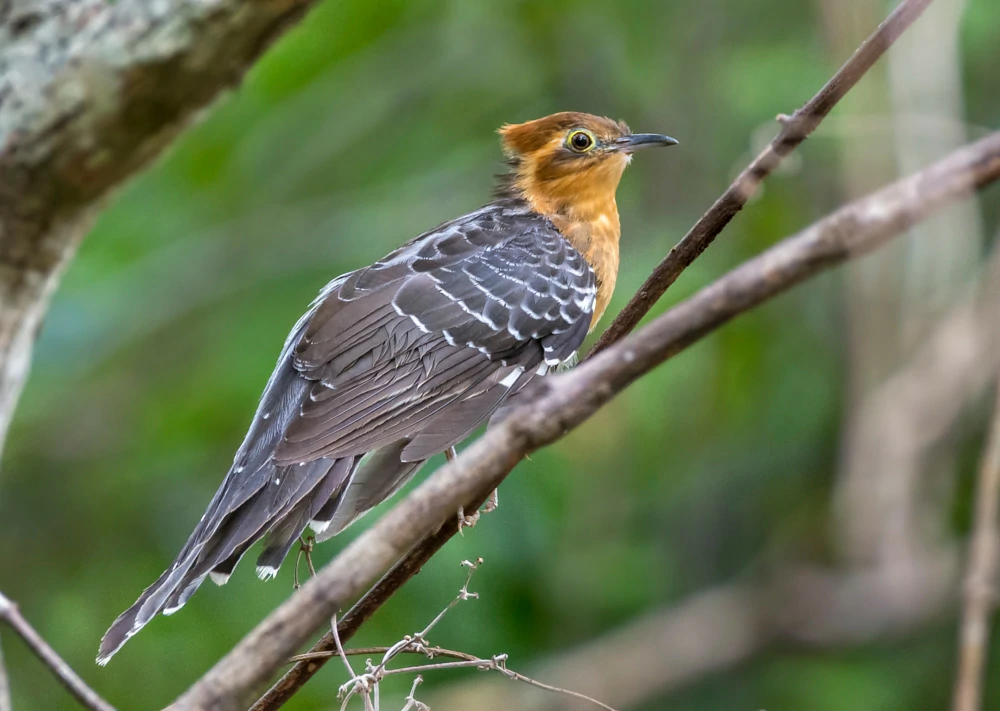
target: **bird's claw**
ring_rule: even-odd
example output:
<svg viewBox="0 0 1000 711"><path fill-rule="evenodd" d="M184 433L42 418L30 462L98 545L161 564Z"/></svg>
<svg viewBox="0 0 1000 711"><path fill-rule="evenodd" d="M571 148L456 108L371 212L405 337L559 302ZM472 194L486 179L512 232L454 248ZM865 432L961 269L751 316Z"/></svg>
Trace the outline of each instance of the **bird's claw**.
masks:
<svg viewBox="0 0 1000 711"><path fill-rule="evenodd" d="M495 489L490 495L482 508L470 515L466 515L464 511L464 507L460 507L457 514L458 522L458 533L464 536L463 532L465 528L473 528L478 522L482 514L491 512L497 509L499 505L498 500L498 490Z"/></svg>
<svg viewBox="0 0 1000 711"><path fill-rule="evenodd" d="M478 510L471 515L465 515L464 511L464 507L460 507L457 514L458 524L458 533L464 537L464 528L473 528L478 522L482 513Z"/></svg>

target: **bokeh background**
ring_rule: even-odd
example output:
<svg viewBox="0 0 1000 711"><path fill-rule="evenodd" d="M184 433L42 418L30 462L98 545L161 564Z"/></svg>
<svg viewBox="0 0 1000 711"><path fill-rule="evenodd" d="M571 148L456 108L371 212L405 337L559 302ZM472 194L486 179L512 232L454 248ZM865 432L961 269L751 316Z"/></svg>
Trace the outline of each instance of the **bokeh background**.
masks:
<svg viewBox="0 0 1000 711"><path fill-rule="evenodd" d="M291 592L291 564L265 585L246 562L224 589L207 584L179 615L155 620L103 670L92 664L105 627L171 562L227 469L288 329L327 279L375 259L415 234L485 202L501 164L495 128L567 108L604 114L680 138L679 148L638 156L622 183L623 266L611 315L776 129L773 117L808 100L894 4L872 0L734 0L504 2L327 0L259 62L242 86L183 137L165 159L119 194L86 241L59 291L39 341L34 369L5 451L0 478L0 587L76 669L121 710L164 707ZM462 586L462 558L486 559L472 585L481 599L458 606L433 634L432 642L484 656L507 652L512 668L529 670L646 614L666 610L717 586L747 585L792 562L839 572L886 564L880 520L899 513L862 494L870 472L858 472L850 423L867 398L910 359L936 321L977 277L996 229L1000 194L994 189L858 265L813 281L723 328L643 379L572 435L521 464L500 492L501 508L447 547L364 628L355 643L389 644L426 624ZM656 313L844 202L1000 125L1000 6L993 0L939 0L665 297ZM674 683L666 677L628 707L633 709L871 711L939 709L948 705L955 655L955 609L946 602L906 624L833 645L768 644ZM893 558L953 547L968 531L970 495L989 408L985 390L975 391L920 468L920 478L898 502L909 524ZM11 635L3 634L16 709L76 708ZM330 664L287 708L334 709L343 670ZM485 675L450 671L427 675L420 696L430 701L454 683L477 684ZM986 708L1000 708L1000 661L993 661ZM587 708L532 691L535 708ZM330 558L343 542L338 539L317 547L317 564ZM682 652L702 637L697 628L671 644ZM401 706L410 680L387 686ZM494 709L488 695L469 708Z"/></svg>

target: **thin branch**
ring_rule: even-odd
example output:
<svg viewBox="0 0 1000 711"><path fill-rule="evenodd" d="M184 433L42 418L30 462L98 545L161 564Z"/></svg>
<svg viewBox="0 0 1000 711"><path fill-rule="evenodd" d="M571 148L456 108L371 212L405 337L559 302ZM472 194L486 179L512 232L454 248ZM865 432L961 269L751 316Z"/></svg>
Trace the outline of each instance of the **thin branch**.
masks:
<svg viewBox="0 0 1000 711"><path fill-rule="evenodd" d="M337 648L337 652L351 677L355 677L355 674L349 660L346 655L339 636L338 633L336 614L332 619L331 628L335 643Z"/></svg>
<svg viewBox="0 0 1000 711"><path fill-rule="evenodd" d="M21 614L16 604L0 593L0 620L8 625L27 645L33 653L53 674L58 680L77 700L80 704L92 711L115 711L113 707L105 701L84 682L70 667L45 641Z"/></svg>
<svg viewBox="0 0 1000 711"><path fill-rule="evenodd" d="M406 698L406 704L402 710L403 711L429 711L429 707L415 699L416 688L423 682L422 677L418 675L414 680L410 693Z"/></svg>
<svg viewBox="0 0 1000 711"><path fill-rule="evenodd" d="M714 240L757 191L760 185L781 163L787 156L813 132L836 104L847 94L898 38L923 12L933 0L903 0L890 15L814 97L790 116L778 116L781 128L777 135L698 221L655 269L591 350L589 358L630 333L681 274Z"/></svg>
<svg viewBox="0 0 1000 711"><path fill-rule="evenodd" d="M398 654L415 654L424 656L430 659L439 656L469 661L477 658L472 655L457 651L443 648L438 646L416 645L411 641L409 646L400 650ZM344 656L368 656L383 655L389 652L393 647L381 646L373 646L369 647L343 649ZM291 657L287 662L292 663L317 659L326 659L339 654L340 650L335 651L309 652Z"/></svg>
<svg viewBox="0 0 1000 711"><path fill-rule="evenodd" d="M373 705L377 711L379 707L380 683L389 676L454 669L471 668L496 671L510 679L568 697L586 701L608 711L617 710L585 694L544 683L509 669L506 665L507 654L499 654L487 659L464 653L429 646L426 639L448 612L460 603L472 599L478 599L478 594L469 592L468 587L475 572L482 563L482 557L473 562L464 560L461 564L468 569L467 577L456 597L419 632L412 636L408 635L392 646L362 650L345 651L341 644L335 618L331 630L337 649L336 654L342 659L351 677L340 688L338 696L343 700L341 708L345 710L352 696L357 695L362 697L367 708ZM404 653L417 654L431 660L438 656L447 656L456 661L436 663L389 669L388 664L397 656ZM355 674L348 659L348 655L371 651L377 649L382 650L382 661L376 666L368 659L365 673L360 675ZM406 702L411 708L418 703L412 698L419 681L415 681Z"/></svg>
<svg viewBox="0 0 1000 711"><path fill-rule="evenodd" d="M384 671L384 675L403 674L440 670L466 668L497 671L512 680L519 681L533 687L580 700L586 701L608 711L617 711L613 707L582 693L544 683L520 673L511 670L506 667L506 655L499 655L490 659L486 659L474 657L467 660L406 667Z"/></svg>
<svg viewBox="0 0 1000 711"><path fill-rule="evenodd" d="M357 631L393 594L422 569L426 562L444 546L458 531L453 519L449 519L418 544L367 592L341 619L338 626L339 637L343 640L349 640ZM250 711L271 711L280 707L294 695L310 678L324 666L336 648L334 636L331 632L326 632L309 651L316 655L307 660L299 661L254 704ZM487 499L488 494L473 497L465 503L465 510L478 510Z"/></svg>
<svg viewBox="0 0 1000 711"><path fill-rule="evenodd" d="M953 704L953 711L979 711L982 704L984 673L988 652L990 617L996 603L998 566L998 540L1000 536L997 519L1000 502L1000 381L998 381L996 400L990 432L980 467L976 496L974 528L970 544L968 568L964 591L965 601L960 630L959 660Z"/></svg>
<svg viewBox="0 0 1000 711"><path fill-rule="evenodd" d="M466 580L457 594L442 611L437 614L422 630L414 635L407 635L397 643L387 648L380 663L376 666L368 660L366 673L362 675L355 675L341 643L335 616L333 621L331 631L338 652L350 674L350 680L340 687L339 696L343 698L345 708L352 695L357 694L363 696L367 705L371 693L376 696L376 707L380 681L385 676L399 672L389 672L386 667L397 655L409 649L427 652L427 637L449 611L462 601L478 598L478 594L469 592L468 587L475 572L482 563L482 558L478 558L475 562L465 560L460 564L468 569Z"/></svg>
<svg viewBox="0 0 1000 711"><path fill-rule="evenodd" d="M1000 133L994 133L925 169L845 207L749 261L664 314L637 333L567 373L544 379L508 416L424 482L360 536L242 640L177 701L176 711L210 708L216 711L241 708L255 689L339 609L432 532L449 522L454 529L454 512L465 503L487 497L523 456L564 436L642 375L735 317L824 270L875 249L927 215L1000 177Z"/></svg>
<svg viewBox="0 0 1000 711"><path fill-rule="evenodd" d="M9 680L3 658L2 645L0 643L0 711L12 711L13 707L12 704Z"/></svg>

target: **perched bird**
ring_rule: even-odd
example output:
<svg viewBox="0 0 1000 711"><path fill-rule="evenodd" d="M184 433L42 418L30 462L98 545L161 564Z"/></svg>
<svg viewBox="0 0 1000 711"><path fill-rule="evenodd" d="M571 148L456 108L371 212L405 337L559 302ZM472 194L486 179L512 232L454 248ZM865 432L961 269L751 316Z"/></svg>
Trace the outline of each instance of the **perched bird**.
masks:
<svg viewBox="0 0 1000 711"><path fill-rule="evenodd" d="M583 113L566 112L499 129L510 172L499 179L495 201L419 236L373 264L338 277L327 285L289 334L245 438L224 481L174 563L114 622L102 640L97 663L103 664L158 613L171 614L182 607L207 576L223 585L247 550L260 539L266 539L256 569L262 579L271 578L308 525L321 541L338 533L406 483L429 457L450 449L491 416L501 403L532 380L571 360L608 305L618 272L620 225L614 193L634 150L677 143L666 135L632 133L624 123Z"/></svg>

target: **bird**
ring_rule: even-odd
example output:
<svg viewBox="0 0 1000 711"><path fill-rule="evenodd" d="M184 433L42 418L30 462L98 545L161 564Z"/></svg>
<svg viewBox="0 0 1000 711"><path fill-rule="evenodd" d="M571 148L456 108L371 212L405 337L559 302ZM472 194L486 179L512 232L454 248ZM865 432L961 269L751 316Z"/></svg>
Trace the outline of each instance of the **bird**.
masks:
<svg viewBox="0 0 1000 711"><path fill-rule="evenodd" d="M207 577L223 585L249 547L264 539L256 570L260 579L274 578L282 561L309 526L318 541L332 537L401 488L431 456L452 450L533 379L571 364L581 344L607 308L618 276L620 225L615 192L634 151L678 142L665 134L633 133L624 122L580 112L561 112L535 120L502 126L498 132L509 170L497 178L493 200L481 208L427 231L372 264L330 280L291 330L232 465L196 527L170 567L117 618L101 640L97 662L103 665L157 614L171 615L182 607Z"/></svg>

